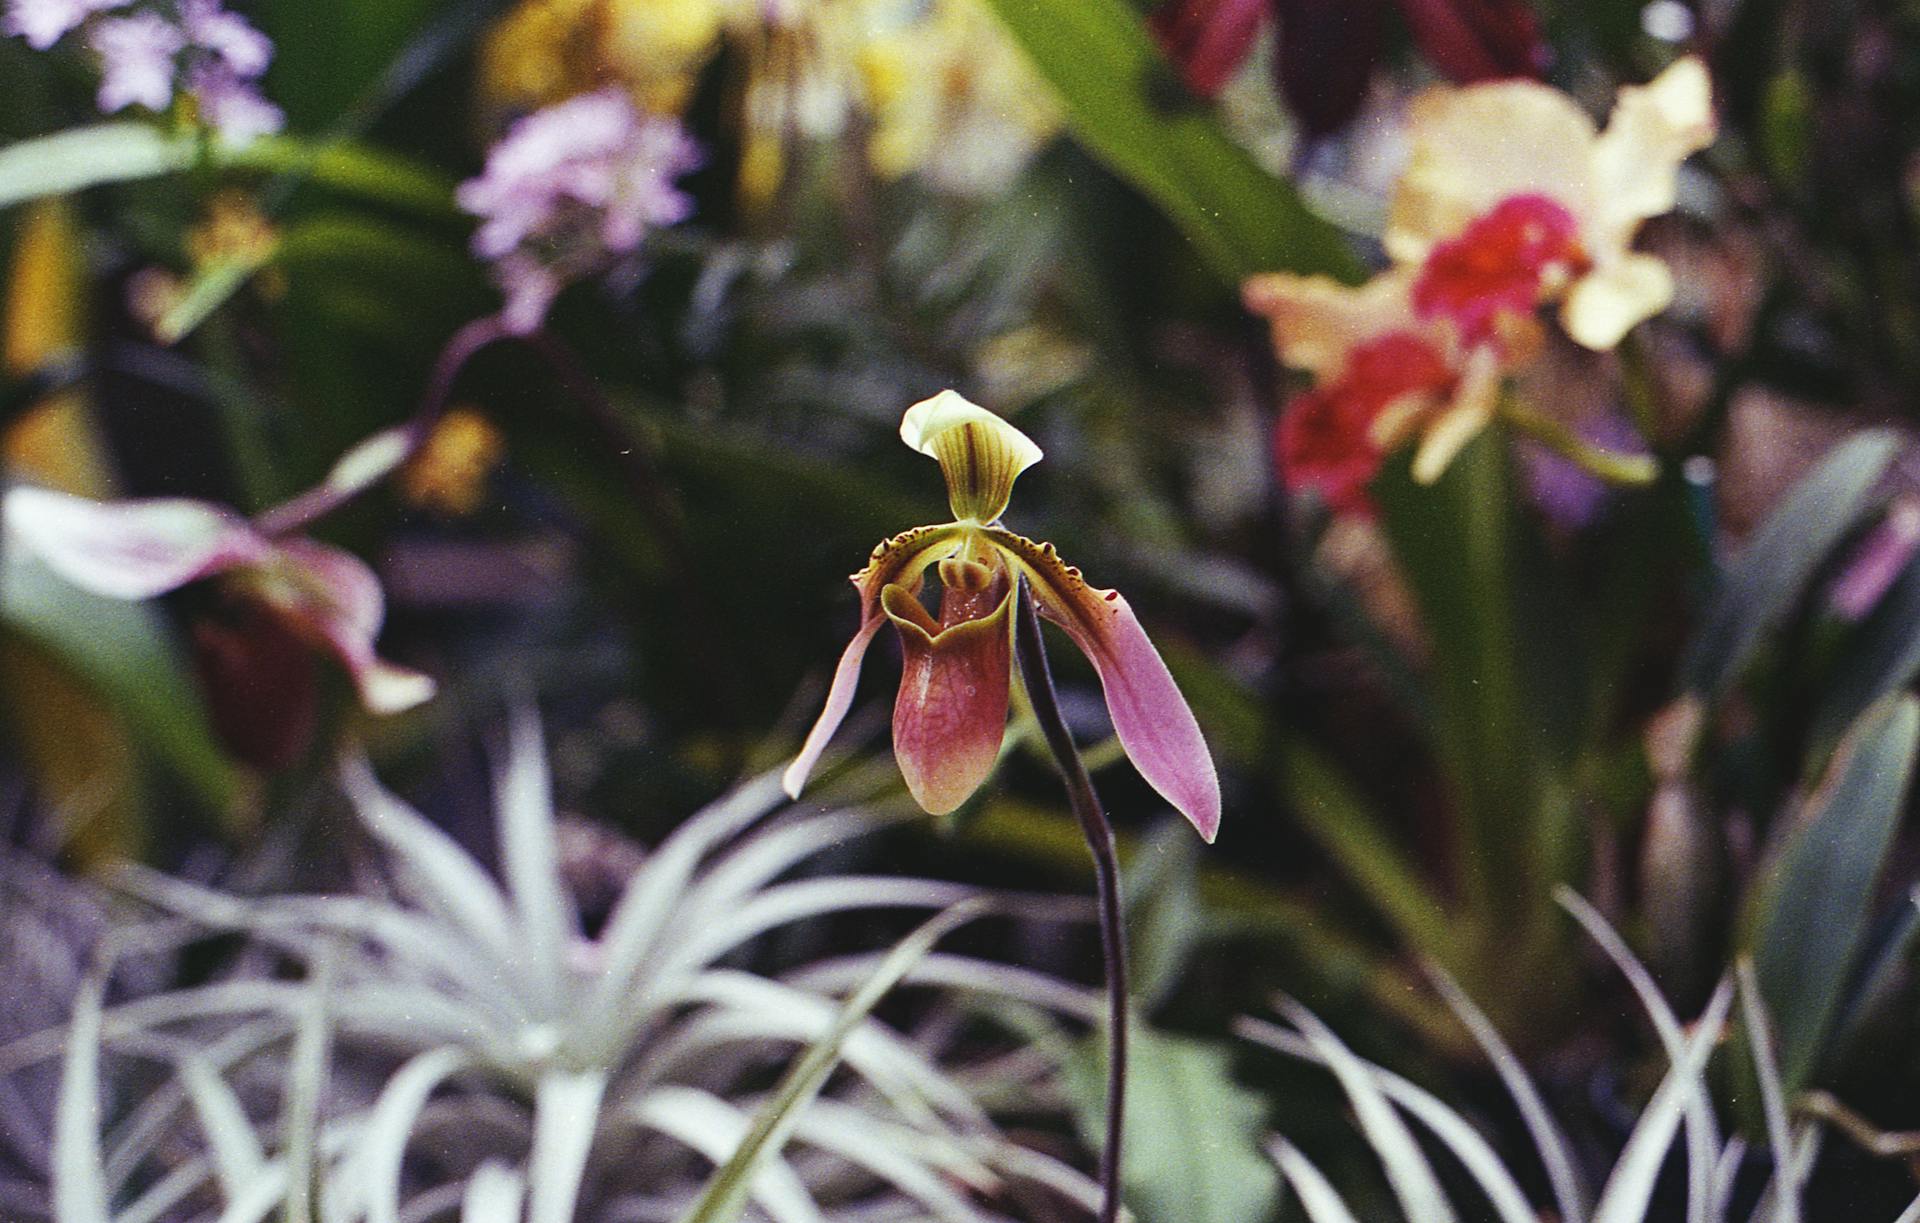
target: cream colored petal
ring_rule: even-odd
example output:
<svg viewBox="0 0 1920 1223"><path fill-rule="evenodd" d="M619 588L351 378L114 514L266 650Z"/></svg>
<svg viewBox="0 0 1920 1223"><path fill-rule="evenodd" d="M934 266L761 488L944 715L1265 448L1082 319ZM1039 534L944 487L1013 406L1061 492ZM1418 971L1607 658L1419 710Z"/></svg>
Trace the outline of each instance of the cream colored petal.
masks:
<svg viewBox="0 0 1920 1223"><path fill-rule="evenodd" d="M1678 60L1647 85L1623 87L1607 127L1594 145L1594 173L1598 211L1588 240L1595 246L1626 246L1641 221L1670 211L1675 205L1677 168L1689 155L1709 145L1716 134L1710 82L1704 63L1692 56Z"/></svg>
<svg viewBox="0 0 1920 1223"><path fill-rule="evenodd" d="M948 486L950 502L957 519L991 523L1005 510L1017 475L1044 457L1040 447L1012 424L948 389L907 409L899 432L906 445L939 461Z"/></svg>
<svg viewBox="0 0 1920 1223"><path fill-rule="evenodd" d="M1453 400L1426 429L1410 471L1417 484L1430 484L1436 482L1460 451L1493 419L1503 374L1498 357L1491 348L1475 349L1468 358Z"/></svg>
<svg viewBox="0 0 1920 1223"><path fill-rule="evenodd" d="M1323 275L1301 276L1285 273L1270 273L1249 278L1243 286L1243 300L1249 311L1266 316L1271 321L1276 352L1283 364L1317 375L1334 376L1345 365L1348 353L1354 346L1392 331L1423 329L1413 315L1410 293L1412 273L1398 270L1379 275L1357 288Z"/></svg>
<svg viewBox="0 0 1920 1223"><path fill-rule="evenodd" d="M1433 89L1417 98L1409 111L1409 159L1391 204L1384 242L1389 257L1404 263L1419 262L1435 244L1458 234L1468 223L1504 199L1519 194L1543 194L1560 202L1578 217L1587 216L1593 199L1592 156L1595 128L1588 116L1563 92L1529 81L1505 81L1453 89Z"/></svg>
<svg viewBox="0 0 1920 1223"><path fill-rule="evenodd" d="M1590 349L1601 351L1612 349L1633 326L1663 311L1672 299L1674 288L1671 274L1663 260L1643 253L1630 253L1601 265L1577 281L1562 303L1561 322L1572 339Z"/></svg>

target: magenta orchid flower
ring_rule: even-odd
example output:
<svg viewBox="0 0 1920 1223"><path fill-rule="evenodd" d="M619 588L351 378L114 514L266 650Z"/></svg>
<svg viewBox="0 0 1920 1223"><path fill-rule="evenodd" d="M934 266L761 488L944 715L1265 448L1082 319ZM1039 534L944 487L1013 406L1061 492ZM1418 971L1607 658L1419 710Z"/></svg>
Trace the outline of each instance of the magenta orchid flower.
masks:
<svg viewBox="0 0 1920 1223"><path fill-rule="evenodd" d="M19 548L74 585L107 597L135 601L152 598L198 581L218 577L234 591L276 611L295 632L338 658L351 676L362 704L371 712L387 715L409 709L433 696L432 679L378 658L374 645L384 619L384 599L378 579L366 564L348 552L301 537L276 537L221 506L181 497L102 502L43 488L22 486L9 490L0 501L8 548Z"/></svg>
<svg viewBox="0 0 1920 1223"><path fill-rule="evenodd" d="M1012 425L954 392L946 391L907 410L900 431L905 444L941 463L955 521L913 528L882 543L852 580L862 599L861 625L837 665L825 707L783 780L795 798L851 706L863 656L882 624L892 623L902 645L905 666L893 716L894 752L911 794L929 814L948 813L966 800L992 771L1002 742L1009 706L1018 584L1024 578L1041 615L1062 627L1097 669L1118 740L1145 779L1211 842L1220 824L1220 793L1214 765L1195 719L1136 616L1118 591L1096 589L1051 546L1009 532L999 522L1018 474L1043 457L1039 447ZM919 596L928 568L935 568L941 585L938 616L928 613Z"/></svg>

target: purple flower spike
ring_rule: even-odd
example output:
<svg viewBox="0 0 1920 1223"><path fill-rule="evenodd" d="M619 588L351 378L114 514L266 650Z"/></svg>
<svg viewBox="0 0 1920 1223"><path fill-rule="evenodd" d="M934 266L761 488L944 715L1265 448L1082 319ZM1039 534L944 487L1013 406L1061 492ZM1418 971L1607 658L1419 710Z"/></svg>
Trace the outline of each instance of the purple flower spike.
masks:
<svg viewBox="0 0 1920 1223"><path fill-rule="evenodd" d="M508 297L506 320L518 331L534 330L558 290L569 280L601 268L611 256L635 249L650 229L685 219L692 204L673 181L699 164L698 148L674 120L643 114L620 90L611 88L573 98L520 119L489 152L483 174L460 185L458 204L481 219L473 240L474 253L494 263L494 277Z"/></svg>
<svg viewBox="0 0 1920 1223"><path fill-rule="evenodd" d="M126 17L101 21L90 29L87 42L100 58L102 77L96 100L101 112L112 114L134 104L159 112L170 106L175 92L176 58L187 42L179 28L153 12L142 12Z"/></svg>
<svg viewBox="0 0 1920 1223"><path fill-rule="evenodd" d="M271 40L239 15L225 10L218 0L182 0L179 10L182 26L192 44L213 53L226 68L239 78L251 80L264 73L272 58L273 46Z"/></svg>
<svg viewBox="0 0 1920 1223"><path fill-rule="evenodd" d="M9 35L22 37L34 50L46 50L94 14L122 7L129 0L9 0L4 21L0 21L0 30Z"/></svg>
<svg viewBox="0 0 1920 1223"><path fill-rule="evenodd" d="M251 82L243 80L219 62L208 62L197 66L190 75L189 88L204 122L229 145L242 146L259 137L279 132L284 125L284 113L267 100Z"/></svg>

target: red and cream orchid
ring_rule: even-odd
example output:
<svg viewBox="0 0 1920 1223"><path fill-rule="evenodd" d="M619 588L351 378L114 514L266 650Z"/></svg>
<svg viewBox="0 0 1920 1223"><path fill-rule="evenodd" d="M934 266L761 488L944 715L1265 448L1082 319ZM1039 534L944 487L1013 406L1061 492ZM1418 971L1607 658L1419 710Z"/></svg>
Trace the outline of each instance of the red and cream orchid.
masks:
<svg viewBox="0 0 1920 1223"><path fill-rule="evenodd" d="M1220 794L1213 763L1191 712L1133 612L1119 592L1094 588L1051 547L1011 533L999 523L1017 476L1042 457L1039 447L1011 424L949 390L909 408L900 428L905 444L941 463L954 521L915 528L883 542L852 580L861 598L861 625L839 661L824 709L783 780L795 797L851 706L863 656L882 624L892 623L903 647L904 669L893 720L895 756L914 799L931 814L946 813L963 803L991 773L1002 742L1009 707L1016 600L1023 580L1041 615L1059 625L1092 662L1102 684L1117 738L1142 775L1211 842L1220 822ZM936 616L919 599L927 569L936 569L941 589Z"/></svg>
<svg viewBox="0 0 1920 1223"><path fill-rule="evenodd" d="M1412 107L1409 162L1394 193L1383 243L1394 265L1357 289L1329 279L1279 273L1252 277L1243 288L1247 307L1271 319L1276 353L1285 365L1313 374L1315 385L1288 405L1275 432L1276 459L1290 489L1314 488L1338 511L1366 511L1366 490L1384 455L1414 434L1421 437L1411 474L1423 484L1437 479L1461 448L1500 412L1502 381L1532 360L1544 340L1537 309L1556 302L1566 334L1589 349L1611 349L1636 324L1666 308L1674 288L1663 261L1631 247L1640 224L1674 207L1678 165L1714 136L1710 89L1704 66L1691 58L1678 61L1648 85L1623 88L1608 127L1601 132L1568 95L1534 82L1516 80L1428 91ZM1578 444L1552 425L1510 405L1509 414L1609 479L1651 479L1651 465Z"/></svg>
<svg viewBox="0 0 1920 1223"><path fill-rule="evenodd" d="M1414 303L1412 275L1392 270L1355 289L1326 277L1275 273L1251 278L1243 288L1247 308L1270 319L1277 353L1284 364L1312 374L1317 382L1288 405L1275 432L1276 458L1290 490L1314 489L1336 510L1365 512L1370 505L1365 490L1386 454L1413 436L1421 438L1412 473L1423 483L1437 478L1461 447L1494 417L1502 375L1528 360L1539 341L1538 329L1527 316L1509 316L1471 336L1444 320L1423 318Z"/></svg>
<svg viewBox="0 0 1920 1223"><path fill-rule="evenodd" d="M351 554L303 537L272 535L221 506L181 497L101 502L43 488L22 486L8 490L0 502L7 546L36 557L61 578L97 594L132 601L149 599L201 580L219 578L232 594L248 598L277 614L295 633L337 657L350 674L363 706L376 713L397 713L427 700L435 690L431 678L384 661L375 654L375 643L385 615L381 587L371 568ZM333 480L354 480L364 476L344 460ZM365 464L371 444L348 456Z"/></svg>
<svg viewBox="0 0 1920 1223"><path fill-rule="evenodd" d="M1400 266L1417 268L1413 302L1424 315L1448 317L1470 335L1504 312L1531 312L1539 303L1557 301L1567 335L1590 349L1609 350L1634 326L1666 308L1674 289L1664 261L1631 248L1640 224L1675 207L1677 170L1686 158L1711 142L1715 131L1710 82L1701 60L1680 59L1646 85L1623 88L1604 132L1567 94L1533 82L1509 81L1429 91L1414 102L1409 123L1409 159L1392 200L1384 242L1388 255Z"/></svg>

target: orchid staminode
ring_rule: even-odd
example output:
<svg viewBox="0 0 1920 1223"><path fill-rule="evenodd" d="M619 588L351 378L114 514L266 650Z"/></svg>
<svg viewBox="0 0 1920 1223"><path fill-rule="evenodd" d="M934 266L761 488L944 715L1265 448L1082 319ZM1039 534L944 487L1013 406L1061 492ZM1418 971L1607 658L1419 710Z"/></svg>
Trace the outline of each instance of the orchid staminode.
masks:
<svg viewBox="0 0 1920 1223"><path fill-rule="evenodd" d="M1158 653L1119 592L1094 588L1049 545L1014 534L999 523L1018 475L1043 457L1040 448L1016 427L950 390L909 408L899 431L906 445L940 462L955 520L905 531L878 545L866 567L851 578L861 597L861 624L837 665L825 707L783 779L790 795L797 795L852 703L863 656L882 624L892 623L903 647L904 669L893 718L895 756L914 799L932 815L952 811L967 799L992 771L1004 734L1011 688L1015 602L1023 579L1041 615L1060 626L1096 667L1119 742L1145 779L1211 842L1220 822L1218 778L1199 727ZM936 617L921 603L920 593L927 569L935 568L942 588Z"/></svg>

